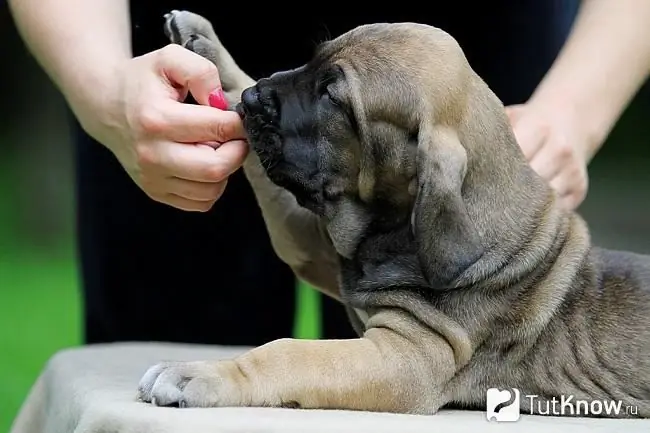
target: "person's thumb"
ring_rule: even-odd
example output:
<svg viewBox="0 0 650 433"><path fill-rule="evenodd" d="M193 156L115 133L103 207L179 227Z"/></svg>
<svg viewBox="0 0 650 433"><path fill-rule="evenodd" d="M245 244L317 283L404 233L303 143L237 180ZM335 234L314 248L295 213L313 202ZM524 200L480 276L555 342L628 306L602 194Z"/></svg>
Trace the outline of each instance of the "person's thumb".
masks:
<svg viewBox="0 0 650 433"><path fill-rule="evenodd" d="M524 106L523 104L516 104L514 105L506 106L505 109L506 114L508 117L511 125L514 126L519 118L523 112Z"/></svg>
<svg viewBox="0 0 650 433"><path fill-rule="evenodd" d="M527 161L531 161L542 147L548 135L548 130L540 123L538 118L528 110L524 104L506 107L506 111L516 140L520 147Z"/></svg>
<svg viewBox="0 0 650 433"><path fill-rule="evenodd" d="M197 102L202 105L209 105L210 94L214 93L217 94L221 93L221 85L219 73L217 67L212 62L201 56L177 44L171 44L159 50L157 58L157 66L167 80L175 87L180 87L189 91Z"/></svg>

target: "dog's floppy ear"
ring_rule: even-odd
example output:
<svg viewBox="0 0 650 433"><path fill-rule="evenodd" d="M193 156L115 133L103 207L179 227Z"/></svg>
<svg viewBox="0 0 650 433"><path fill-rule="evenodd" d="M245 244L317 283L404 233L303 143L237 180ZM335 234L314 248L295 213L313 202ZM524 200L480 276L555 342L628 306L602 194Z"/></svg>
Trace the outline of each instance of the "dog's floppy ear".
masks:
<svg viewBox="0 0 650 433"><path fill-rule="evenodd" d="M435 289L449 288L458 277L470 266L478 260L484 251L479 234L471 218L462 195L463 184L467 170L467 154L458 137L457 131L451 127L424 122L418 133L417 166L417 178L418 186L411 219L412 229L417 246L417 253L423 273L430 286Z"/></svg>

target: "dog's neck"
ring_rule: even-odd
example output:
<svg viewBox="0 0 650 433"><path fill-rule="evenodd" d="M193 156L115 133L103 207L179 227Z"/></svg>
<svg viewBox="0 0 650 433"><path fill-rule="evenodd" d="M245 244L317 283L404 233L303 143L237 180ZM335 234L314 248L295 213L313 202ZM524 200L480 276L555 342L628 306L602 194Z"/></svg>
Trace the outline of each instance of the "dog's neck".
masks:
<svg viewBox="0 0 650 433"><path fill-rule="evenodd" d="M571 235L572 226L580 217L561 208L556 197L550 189L543 185L528 191L526 204L509 203L504 206L500 200L491 200L488 194L501 192L501 199L507 200L507 190L488 186L485 191L485 183L469 184L466 198L471 220L476 224L485 250L476 261L469 263L451 280L443 282L430 278L436 275L436 269L427 268L427 261L421 257L421 245L428 242L434 247L427 251L440 258L442 263L449 257L457 255L458 251L446 251L436 247L436 239L418 239L413 230L407 213L391 215L391 219L380 213L381 219L371 217L377 212L366 212L362 230L356 226L352 233L363 233L363 237L353 238L347 236L345 252L340 250L342 286L341 291L344 300L357 308L369 308L370 292L405 290L418 293L431 300L440 296L448 297L453 291L476 290L487 292L508 288L518 284L523 285L532 284L535 277L548 273L560 254L565 254L566 241ZM495 207L472 206L471 200L479 194ZM533 186L537 176L526 165L516 177L523 181L526 176L532 176ZM579 246L581 255L589 248L588 244ZM338 236L339 246L342 238Z"/></svg>
<svg viewBox="0 0 650 433"><path fill-rule="evenodd" d="M501 298L528 299L536 305L540 314L527 321L527 325L520 329L521 335L536 335L545 325L565 295L580 268L579 262L583 260L590 248L584 221L575 213L562 210L555 200L551 200L549 209L538 209L534 229L516 243L500 239L474 263L462 271L449 287L433 287L427 277L428 272L419 256L417 241L406 221L394 226L392 230L368 230L350 258L340 256L341 280L340 293L344 302L357 309L367 311L378 308L402 308L429 325L428 318L444 316L466 332L474 345L486 338L485 330L490 328L489 322L507 317L525 317L529 302L491 302L492 297ZM484 305L502 305L506 310L492 311ZM575 265L565 266L571 260ZM534 287L547 287L540 291ZM516 305L520 305L522 310L518 311Z"/></svg>
<svg viewBox="0 0 650 433"><path fill-rule="evenodd" d="M467 268L454 283L454 287L500 287L509 286L553 263L563 242L570 234L572 221L581 217L562 208L557 195L546 181L539 176L527 162L520 148L500 103L491 92L483 92L484 98L472 98L472 115L460 129L461 140L472 145L468 147L468 173L463 186L463 199L468 215L482 242L484 251L480 259Z"/></svg>
<svg viewBox="0 0 650 433"><path fill-rule="evenodd" d="M360 240L352 256L346 257L340 254L341 270L341 293L344 300L351 305L360 308L367 308L366 301L366 295L375 291L402 290L411 290L415 291L426 290L428 285L417 256L417 249L409 224L403 224L389 231L375 230L371 227Z"/></svg>

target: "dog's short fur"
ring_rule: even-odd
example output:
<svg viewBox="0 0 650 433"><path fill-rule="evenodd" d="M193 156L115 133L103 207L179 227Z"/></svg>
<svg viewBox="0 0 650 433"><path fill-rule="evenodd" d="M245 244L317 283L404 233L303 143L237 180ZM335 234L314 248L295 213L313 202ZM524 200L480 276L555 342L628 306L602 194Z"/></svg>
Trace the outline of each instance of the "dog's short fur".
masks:
<svg viewBox="0 0 650 433"><path fill-rule="evenodd" d="M229 100L243 116L252 150L243 168L256 194L277 254L302 278L349 307L361 337L353 340L318 341L278 340L255 349L234 360L163 364L151 368L140 383L140 398L162 405L201 406L284 406L432 414L445 405L484 409L488 387L519 388L523 412L545 412L547 402L562 395L578 400L623 400L622 411L603 416L650 416L650 257L591 247L586 223L575 213L562 211L553 191L529 167L516 142L501 102L472 70L454 39L439 29L413 23L364 25L321 45L310 63L256 82L239 69L205 19L191 13L175 11L167 16L166 31L173 41L206 57L218 65ZM538 395L539 406L523 395Z"/></svg>

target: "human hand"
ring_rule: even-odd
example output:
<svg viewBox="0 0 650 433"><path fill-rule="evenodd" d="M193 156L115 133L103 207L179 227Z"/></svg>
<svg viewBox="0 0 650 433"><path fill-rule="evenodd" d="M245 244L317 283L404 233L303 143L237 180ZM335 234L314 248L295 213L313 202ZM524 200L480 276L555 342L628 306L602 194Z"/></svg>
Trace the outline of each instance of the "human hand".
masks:
<svg viewBox="0 0 650 433"><path fill-rule="evenodd" d="M581 204L586 196L588 188L588 180L587 165L589 157L586 150L592 148L588 134L582 132L579 122L566 114L551 110L546 110L531 103L508 106L505 110L509 118L517 140L526 158L534 170L549 183L552 188L557 192L561 205L568 209L573 210Z"/></svg>
<svg viewBox="0 0 650 433"><path fill-rule="evenodd" d="M222 194L229 176L241 166L248 150L241 120L237 113L208 107L210 97L220 99L221 87L217 68L210 61L178 45L169 45L161 49L130 60L116 70L114 82L101 89L98 105L75 110L82 124L91 135L110 149L136 184L152 199L188 211L208 211ZM183 103L189 92L200 105Z"/></svg>

